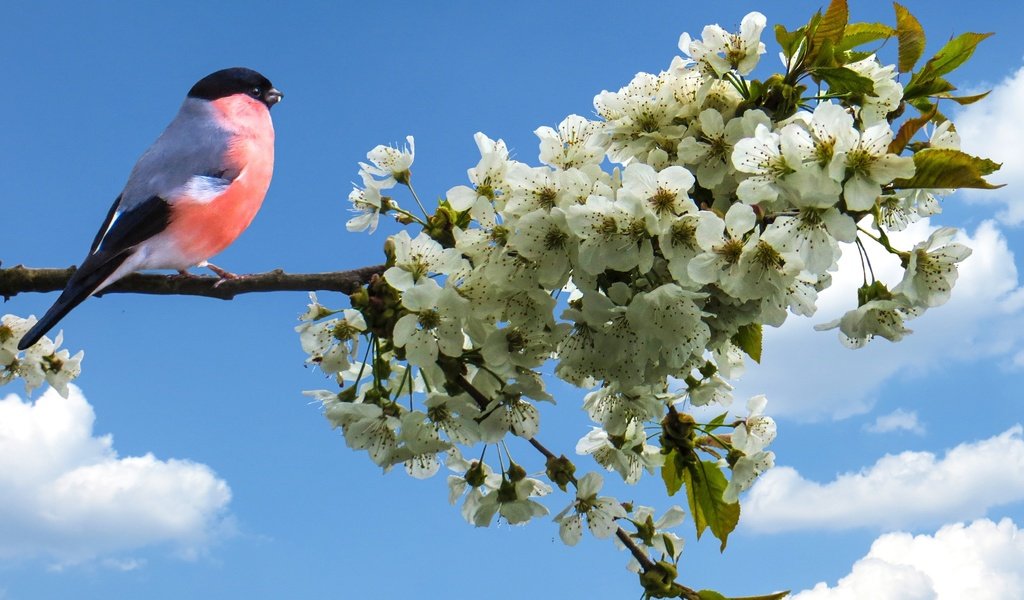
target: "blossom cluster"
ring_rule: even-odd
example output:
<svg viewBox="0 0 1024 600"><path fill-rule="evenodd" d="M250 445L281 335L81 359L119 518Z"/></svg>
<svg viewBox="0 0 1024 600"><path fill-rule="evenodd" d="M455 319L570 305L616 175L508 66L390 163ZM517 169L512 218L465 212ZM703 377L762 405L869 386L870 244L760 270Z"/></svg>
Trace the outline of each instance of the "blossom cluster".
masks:
<svg viewBox="0 0 1024 600"><path fill-rule="evenodd" d="M79 351L73 357L67 349L59 349L64 336L60 332L54 340L45 337L22 353L16 348L20 340L36 322L35 317L23 318L8 314L0 318L0 385L8 384L16 378L23 379L27 394L47 382L65 398L68 394L68 384L80 374L84 351Z"/></svg>
<svg viewBox="0 0 1024 600"><path fill-rule="evenodd" d="M939 211L937 197L951 190L896 185L915 176L915 159L894 148L893 118L904 92L894 69L870 54L842 66L872 88L867 95L821 93L784 111L754 98L746 79L766 49L760 38L767 19L751 12L735 34L710 25L698 40L682 34L679 55L660 74L639 73L624 87L595 96L596 119L571 114L556 127L538 127L539 166L512 159L504 141L475 135L480 161L468 171L468 182L450 188L433 214L414 215L381 193L399 184L412 188L413 139L404 150L380 145L369 153L350 198L355 214L347 229L373 232L381 214L393 213L400 222L420 229L388 237L388 269L353 297L351 310L324 308L314 295L298 329L310 361L335 378L341 391L309 391L350 445L386 469L401 463L413 477L433 476L446 458L451 499L470 523L487 526L497 514L514 524L548 513L539 499L554 489L516 464L503 444L495 446L498 464L464 458L462 447L495 444L509 434L533 441L540 428L537 401L551 401L540 369L549 368L562 380L589 390L582 405L595 424L575 448L630 484L662 467L691 468L701 451L733 474L720 500L732 504L775 459L767 448L777 433L762 396L750 400L746 419L699 424L680 411L690 406L731 405L731 379L741 375L746 355L759 356L761 326L781 326L790 314L812 316L819 293L830 285L842 253L875 242L900 258L906 273L892 289L877 281L862 288L857 307L823 328L838 328L842 343L859 348L877 335L896 342L908 332L905 322L946 301L969 249L952 241L953 229L941 229L909 250L893 248L886 234ZM563 489L573 483L577 498L555 518L567 545L579 540L584 519L594 536L609 537L622 523L636 525L638 543L675 560L682 541L661 529L679 522L675 508L653 529L653 509L628 508L599 492L604 480L596 471L578 478L548 457L547 479ZM957 150L960 140L948 121L934 128L924 146ZM782 56L788 73L794 57Z"/></svg>

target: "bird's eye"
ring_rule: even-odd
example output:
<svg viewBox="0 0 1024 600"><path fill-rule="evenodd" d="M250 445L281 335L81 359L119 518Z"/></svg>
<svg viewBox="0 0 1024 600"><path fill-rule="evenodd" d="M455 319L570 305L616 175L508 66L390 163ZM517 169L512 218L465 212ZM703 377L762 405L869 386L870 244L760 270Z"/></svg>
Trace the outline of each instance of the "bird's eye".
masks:
<svg viewBox="0 0 1024 600"><path fill-rule="evenodd" d="M255 87L251 89L250 88L249 95L250 95L255 98L258 98L262 96L263 91L261 87Z"/></svg>

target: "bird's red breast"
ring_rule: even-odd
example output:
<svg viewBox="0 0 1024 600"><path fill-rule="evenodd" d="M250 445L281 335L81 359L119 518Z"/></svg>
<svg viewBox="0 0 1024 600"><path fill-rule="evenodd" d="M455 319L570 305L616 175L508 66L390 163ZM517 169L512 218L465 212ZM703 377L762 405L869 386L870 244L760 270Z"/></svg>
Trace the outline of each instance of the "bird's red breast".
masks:
<svg viewBox="0 0 1024 600"><path fill-rule="evenodd" d="M225 249L246 229L260 208L271 181L274 158L274 131L269 111L264 104L242 93L211 101L214 116L222 128L233 133L223 165L239 173L222 193L213 198L196 199L185 197L174 199L171 219L166 232L176 243L180 252L194 264L204 261Z"/></svg>

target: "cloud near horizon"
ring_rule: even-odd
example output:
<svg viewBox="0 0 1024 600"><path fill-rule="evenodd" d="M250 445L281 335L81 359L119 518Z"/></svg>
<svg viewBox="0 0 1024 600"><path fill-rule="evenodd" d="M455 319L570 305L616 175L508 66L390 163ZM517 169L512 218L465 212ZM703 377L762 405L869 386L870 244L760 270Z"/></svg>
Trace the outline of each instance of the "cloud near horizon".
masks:
<svg viewBox="0 0 1024 600"><path fill-rule="evenodd" d="M792 467L782 466L771 469L760 477L743 501L743 525L754 531L769 533L802 530L846 530L858 528L895 529L937 526L948 522L983 517L990 508L1024 500L1024 428L1019 424L998 435L981 441L961 444L949 450L940 458L930 452L906 452L885 455L873 465L859 471L841 474L832 482L822 483L808 480Z"/></svg>
<svg viewBox="0 0 1024 600"><path fill-rule="evenodd" d="M95 561L101 566L122 570L138 568L144 561L123 555L153 545L169 546L175 554L189 559L198 555L218 536L230 529L226 508L231 498L230 488L208 466L186 460L159 460L149 453L142 456L118 457L111 435L96 436L93 431L95 413L79 388L72 385L67 400L50 388L34 402L12 393L0 400L0 514L0 560L43 559L56 568Z"/></svg>
<svg viewBox="0 0 1024 600"><path fill-rule="evenodd" d="M1024 95L1024 66L992 88L990 95L980 102L966 106L955 113L953 120L963 141L963 150L970 154L991 159L1003 164L1001 169L986 179L996 184L1007 184L1003 188L995 190L965 190L965 196L972 202L1005 205L997 218L1009 225L1018 226L1024 223L1024 203L1019 202L1020 190L1024 183L1024 115L1020 108L1021 99Z"/></svg>
<svg viewBox="0 0 1024 600"><path fill-rule="evenodd" d="M985 518L968 524L956 523L943 526L933 535L912 535L900 532L884 534L875 540L866 556L854 563L849 574L840 579L833 588L823 581L813 588L793 595L791 600L1005 600L1024 597L1024 532L1008 518L997 523Z"/></svg>

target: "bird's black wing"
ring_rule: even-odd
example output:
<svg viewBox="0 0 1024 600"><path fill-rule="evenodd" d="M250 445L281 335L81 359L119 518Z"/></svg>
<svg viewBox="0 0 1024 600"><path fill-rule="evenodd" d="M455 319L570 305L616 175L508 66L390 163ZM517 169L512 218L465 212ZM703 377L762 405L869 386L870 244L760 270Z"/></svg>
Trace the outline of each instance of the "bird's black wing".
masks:
<svg viewBox="0 0 1024 600"><path fill-rule="evenodd" d="M103 225L96 235L90 250L90 257L100 252L114 255L129 249L163 231L169 224L171 215L170 204L164 199L158 196L153 196L125 211L119 210L120 196L111 208Z"/></svg>
<svg viewBox="0 0 1024 600"><path fill-rule="evenodd" d="M164 199L155 196L123 212L118 211L120 198L114 203L93 243L89 254L72 276L64 290L51 308L19 342L19 349L25 349L34 344L64 317L69 312L93 293L130 255L133 247L164 230L170 221L170 206Z"/></svg>

